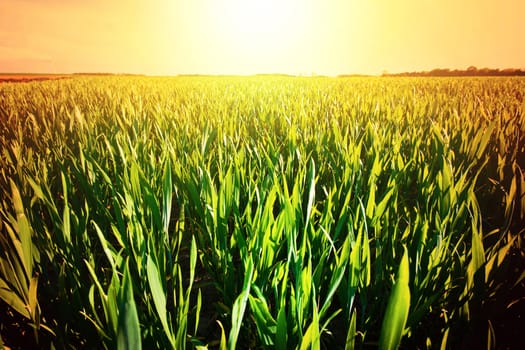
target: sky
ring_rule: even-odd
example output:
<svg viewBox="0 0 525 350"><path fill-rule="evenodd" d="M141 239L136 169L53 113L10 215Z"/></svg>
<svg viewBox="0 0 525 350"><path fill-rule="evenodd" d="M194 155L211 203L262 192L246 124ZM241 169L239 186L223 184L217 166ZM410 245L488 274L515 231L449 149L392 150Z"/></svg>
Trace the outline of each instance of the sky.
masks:
<svg viewBox="0 0 525 350"><path fill-rule="evenodd" d="M481 68L525 68L525 19L525 1L521 0L88 0L0 0L0 73L41 73L106 72L157 75L195 74L234 74L279 73L303 75L374 74L429 70L436 68L465 69L471 65Z"/></svg>

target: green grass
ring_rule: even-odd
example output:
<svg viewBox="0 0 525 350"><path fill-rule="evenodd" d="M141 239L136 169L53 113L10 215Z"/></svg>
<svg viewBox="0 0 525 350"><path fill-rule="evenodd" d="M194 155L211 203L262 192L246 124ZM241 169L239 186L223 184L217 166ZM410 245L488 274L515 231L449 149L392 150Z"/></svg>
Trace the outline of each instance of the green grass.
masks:
<svg viewBox="0 0 525 350"><path fill-rule="evenodd" d="M384 348L454 348L465 344L489 346L512 344L498 329L506 314L522 306L525 287L523 225L525 218L525 80L518 78L385 78L193 77L166 78L116 77L88 77L0 86L0 239L0 340L8 346L72 348L206 348Z"/></svg>

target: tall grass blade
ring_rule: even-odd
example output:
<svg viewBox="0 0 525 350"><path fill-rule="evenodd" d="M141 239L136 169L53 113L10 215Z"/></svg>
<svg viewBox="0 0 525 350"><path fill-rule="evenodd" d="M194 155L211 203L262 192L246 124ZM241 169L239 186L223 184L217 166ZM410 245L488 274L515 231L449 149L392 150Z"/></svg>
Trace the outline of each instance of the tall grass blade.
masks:
<svg viewBox="0 0 525 350"><path fill-rule="evenodd" d="M244 314L249 297L252 279L254 270L253 262L250 258L247 263L242 291L236 299L232 308L232 329L231 329L228 341L228 349L231 350L235 349L244 316Z"/></svg>
<svg viewBox="0 0 525 350"><path fill-rule="evenodd" d="M118 296L119 311L117 337L117 349L121 350L128 349L134 349L138 350L142 349L142 344L140 327L136 304L134 298L133 287L131 277L129 271L128 263L126 261L123 277Z"/></svg>
<svg viewBox="0 0 525 350"><path fill-rule="evenodd" d="M408 252L405 246L404 252L391 293L390 294L384 318L382 324L379 342L379 349L384 350L393 350L399 347L405 328L410 306L409 270L408 256Z"/></svg>
<svg viewBox="0 0 525 350"><path fill-rule="evenodd" d="M166 296L164 284L163 284L156 264L151 255L148 255L147 258L146 267L148 283L151 293L157 314L160 320L164 330L165 334L172 344L174 342L173 335L170 327L168 323L168 318L166 306Z"/></svg>
<svg viewBox="0 0 525 350"><path fill-rule="evenodd" d="M350 321L350 325L348 331L346 339L345 348L345 350L353 350L355 349L356 341L356 335L357 313L354 311L352 314Z"/></svg>

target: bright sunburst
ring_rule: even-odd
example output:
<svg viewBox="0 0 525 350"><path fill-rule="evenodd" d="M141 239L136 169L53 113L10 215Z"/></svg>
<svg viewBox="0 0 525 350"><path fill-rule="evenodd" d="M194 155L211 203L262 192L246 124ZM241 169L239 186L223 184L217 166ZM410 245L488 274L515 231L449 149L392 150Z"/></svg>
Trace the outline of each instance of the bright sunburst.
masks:
<svg viewBox="0 0 525 350"><path fill-rule="evenodd" d="M221 2L220 13L224 14L218 26L222 30L224 37L228 40L230 45L236 49L255 49L265 51L282 50L292 45L296 41L300 39L300 35L304 30L306 20L305 15L306 1L301 2L296 0L229 0Z"/></svg>
<svg viewBox="0 0 525 350"><path fill-rule="evenodd" d="M230 0L228 11L230 23L237 34L244 33L250 35L256 34L273 35L284 32L288 29L286 24L294 22L293 3L290 1L266 0L254 0L250 1L242 0Z"/></svg>

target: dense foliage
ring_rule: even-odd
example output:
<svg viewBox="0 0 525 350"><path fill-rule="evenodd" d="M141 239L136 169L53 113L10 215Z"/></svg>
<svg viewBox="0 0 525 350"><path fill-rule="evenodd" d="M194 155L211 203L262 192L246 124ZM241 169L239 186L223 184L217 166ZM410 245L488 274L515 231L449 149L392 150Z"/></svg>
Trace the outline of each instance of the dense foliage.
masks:
<svg viewBox="0 0 525 350"><path fill-rule="evenodd" d="M518 78L304 78L266 77L79 77L63 80L0 85L0 335L8 347L35 346L65 348L139 347L150 348L218 347L225 348L298 348L429 347L505 343L510 325L503 320L518 307L523 307L525 190L525 80Z"/></svg>

